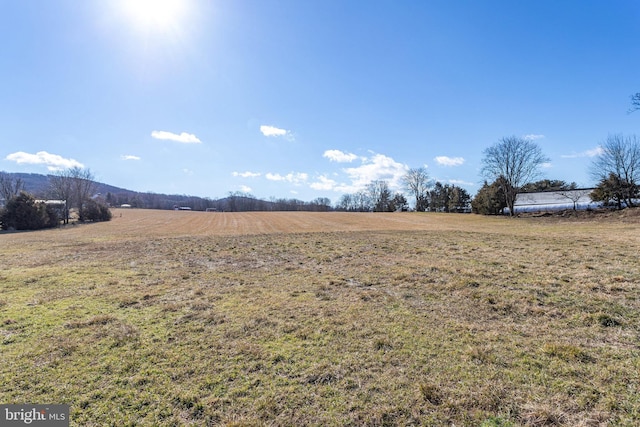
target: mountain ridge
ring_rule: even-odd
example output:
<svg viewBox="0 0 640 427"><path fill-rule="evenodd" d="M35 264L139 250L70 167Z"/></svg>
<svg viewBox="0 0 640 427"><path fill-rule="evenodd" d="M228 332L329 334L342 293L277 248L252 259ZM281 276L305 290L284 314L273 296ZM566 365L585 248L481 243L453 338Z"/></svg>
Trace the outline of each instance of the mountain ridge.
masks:
<svg viewBox="0 0 640 427"><path fill-rule="evenodd" d="M323 204L318 200L311 202L305 202L294 199L277 199L268 201L256 198L247 194L233 193L222 199L213 199L196 196L146 192L139 192L99 182L93 181L96 187L94 193L106 202L109 206L116 207L124 205L128 205L134 208L159 209L175 209L179 207L188 207L193 210L203 211L207 210L226 211L296 211L300 210L317 211L324 211L331 210L328 199ZM48 175L29 173L0 172L10 178L22 180L24 191L31 193L37 198L45 199L52 198L50 188L49 177L55 175Z"/></svg>

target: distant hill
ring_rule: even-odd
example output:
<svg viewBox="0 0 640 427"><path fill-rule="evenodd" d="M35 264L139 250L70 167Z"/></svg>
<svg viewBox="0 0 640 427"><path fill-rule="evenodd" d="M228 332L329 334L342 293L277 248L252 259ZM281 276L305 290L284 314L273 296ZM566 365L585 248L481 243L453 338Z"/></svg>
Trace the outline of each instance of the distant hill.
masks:
<svg viewBox="0 0 640 427"><path fill-rule="evenodd" d="M216 208L213 205L213 200L194 196L161 194L146 192L138 192L114 186L99 182L94 182L95 186L95 195L101 198L111 206L119 206L123 204L127 204L137 208L172 209L176 206L188 206L195 210L205 210L208 208ZM51 175L24 173L13 173L3 172L7 175L15 179L21 179L24 186L24 190L32 194L37 198L46 199L51 197L49 178Z"/></svg>
<svg viewBox="0 0 640 427"><path fill-rule="evenodd" d="M96 186L95 194L114 208L125 204L135 208L162 209L173 209L177 207L187 207L199 211L211 210L224 211L324 211L331 210L328 199L321 199L310 202L306 202L295 199L276 199L272 201L261 200L250 195L238 193L221 199L213 199L184 195L175 195L147 192L138 192L98 182L94 182ZM14 173L2 172L10 177L22 180L25 190L38 198L46 199L51 197L49 179L50 175L22 173Z"/></svg>
<svg viewBox="0 0 640 427"><path fill-rule="evenodd" d="M25 191L33 194L38 197L45 198L50 189L49 180L50 175L35 174L29 173L13 173L3 172L11 177L21 179L24 184ZM126 192L135 193L135 192L103 183L95 182L98 194L99 193L105 194L109 192L114 193Z"/></svg>

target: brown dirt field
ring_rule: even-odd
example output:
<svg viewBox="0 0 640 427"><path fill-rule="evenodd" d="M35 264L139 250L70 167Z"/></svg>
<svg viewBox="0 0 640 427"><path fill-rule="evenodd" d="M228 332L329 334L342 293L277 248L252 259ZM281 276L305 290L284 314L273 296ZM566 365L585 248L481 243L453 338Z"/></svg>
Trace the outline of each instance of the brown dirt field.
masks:
<svg viewBox="0 0 640 427"><path fill-rule="evenodd" d="M409 213L388 213L302 212L242 212L226 213L144 210L128 210L118 209L114 211L113 223L117 225L122 232L139 234L141 227L153 235L234 235L344 231L407 230L423 230L457 226L460 217L448 219L445 215L417 215ZM470 215L467 222L478 222Z"/></svg>
<svg viewBox="0 0 640 427"><path fill-rule="evenodd" d="M63 235L67 239L74 239L80 236L102 238L112 230L117 230L118 236L153 237L165 237L191 235L210 236L246 235L265 234L346 231L407 230L436 230L459 229L462 222L463 228L486 227L487 223L503 223L508 218L490 218L468 215L397 213L296 212L237 212L231 213L128 209L113 209L113 219L109 222L65 227ZM23 241L31 233L5 233L4 239L16 238ZM60 233L62 230L46 230L34 234Z"/></svg>
<svg viewBox="0 0 640 427"><path fill-rule="evenodd" d="M602 213L556 215L535 217L531 216L517 218L484 216L471 214L421 213L406 212L402 213L306 212L208 212L132 209L112 209L113 221L103 223L70 225L64 228L29 232L0 232L3 241L24 243L41 241L53 238L57 241L75 241L79 240L106 241L125 239L137 240L151 238L197 236L219 236L371 231L435 231L480 232L525 235L564 235L569 228L574 232L589 232L596 224L599 229L608 230L606 239L615 242L640 242L640 235L629 231L640 226L640 207L619 212L609 211Z"/></svg>

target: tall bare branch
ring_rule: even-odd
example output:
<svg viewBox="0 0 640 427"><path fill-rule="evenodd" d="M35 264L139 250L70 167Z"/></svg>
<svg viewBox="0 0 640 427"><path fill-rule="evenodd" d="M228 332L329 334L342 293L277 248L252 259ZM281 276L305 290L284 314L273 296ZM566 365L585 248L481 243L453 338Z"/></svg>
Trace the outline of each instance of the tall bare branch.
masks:
<svg viewBox="0 0 640 427"><path fill-rule="evenodd" d="M505 196L510 215L514 215L514 206L517 194L525 183L532 181L540 174L540 167L549 160L542 152L539 146L535 142L513 136L503 138L498 142L484 151L483 166L481 171L483 176L492 181L500 179L501 189Z"/></svg>
<svg viewBox="0 0 640 427"><path fill-rule="evenodd" d="M631 113L637 110L640 110L640 92L636 93L631 96L631 108L629 109L629 113Z"/></svg>
<svg viewBox="0 0 640 427"><path fill-rule="evenodd" d="M20 194L20 192L24 190L24 183L21 178L13 178L8 174L4 172L0 172L0 198L5 200L5 203L9 201L12 198Z"/></svg>
<svg viewBox="0 0 640 427"><path fill-rule="evenodd" d="M416 168L409 169L402 179L404 185L408 192L414 196L415 200L415 209L418 211L424 211L428 204L427 198L429 189L431 185L431 182L428 173L424 167Z"/></svg>

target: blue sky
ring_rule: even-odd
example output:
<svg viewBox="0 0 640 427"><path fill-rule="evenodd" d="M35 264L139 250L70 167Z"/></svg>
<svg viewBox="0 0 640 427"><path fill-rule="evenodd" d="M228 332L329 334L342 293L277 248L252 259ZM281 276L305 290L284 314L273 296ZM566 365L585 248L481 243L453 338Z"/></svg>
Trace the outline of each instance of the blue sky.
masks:
<svg viewBox="0 0 640 427"><path fill-rule="evenodd" d="M483 181L479 173L483 150L507 135L534 139L551 161L543 170L544 177L592 185L587 169L600 144L610 133L639 133L640 111L629 115L630 95L640 90L640 1L582 1L282 0L0 0L0 171L45 173L72 166L88 167L99 181L134 190L220 198L232 191L249 192L259 198L337 199L345 192L355 192L374 179L386 179L395 190L407 168L425 166L433 179L462 186L474 195Z"/></svg>

